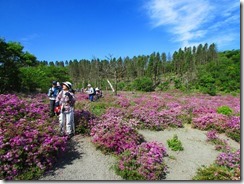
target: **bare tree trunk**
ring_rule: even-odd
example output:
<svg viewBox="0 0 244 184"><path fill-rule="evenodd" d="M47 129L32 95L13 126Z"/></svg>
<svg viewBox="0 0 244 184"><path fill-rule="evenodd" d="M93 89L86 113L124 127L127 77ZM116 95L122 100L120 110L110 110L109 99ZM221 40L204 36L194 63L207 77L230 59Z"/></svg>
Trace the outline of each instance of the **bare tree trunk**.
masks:
<svg viewBox="0 0 244 184"><path fill-rule="evenodd" d="M112 85L108 79L107 80L107 81L109 84L113 92L115 92L115 91Z"/></svg>

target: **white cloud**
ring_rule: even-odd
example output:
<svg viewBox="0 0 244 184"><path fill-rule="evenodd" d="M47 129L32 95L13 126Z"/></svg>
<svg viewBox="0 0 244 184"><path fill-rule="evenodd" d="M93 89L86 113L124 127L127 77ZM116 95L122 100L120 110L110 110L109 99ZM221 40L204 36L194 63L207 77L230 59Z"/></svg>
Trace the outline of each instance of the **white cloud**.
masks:
<svg viewBox="0 0 244 184"><path fill-rule="evenodd" d="M28 42L40 36L36 33L32 33L34 34L26 35L28 36L24 37L20 39L24 42Z"/></svg>
<svg viewBox="0 0 244 184"><path fill-rule="evenodd" d="M219 1L215 0L150 0L146 5L151 22L153 27L161 27L166 28L168 32L172 33L175 42L179 42L183 45L188 46L184 44L190 45L193 43L203 42L206 40L213 40L210 42L218 42L222 44L221 37L216 37L216 33L221 30L221 35L225 35L224 42L231 41L237 36L233 33L230 33L233 29L232 25L240 25L239 20L240 22L240 1L226 0ZM229 34L227 39L225 33L225 32ZM235 32L239 29L234 29Z"/></svg>
<svg viewBox="0 0 244 184"><path fill-rule="evenodd" d="M37 33L33 33L33 34L28 35L20 39L21 40L21 44L24 46L24 50L31 50L29 47L31 46L33 41L40 37Z"/></svg>

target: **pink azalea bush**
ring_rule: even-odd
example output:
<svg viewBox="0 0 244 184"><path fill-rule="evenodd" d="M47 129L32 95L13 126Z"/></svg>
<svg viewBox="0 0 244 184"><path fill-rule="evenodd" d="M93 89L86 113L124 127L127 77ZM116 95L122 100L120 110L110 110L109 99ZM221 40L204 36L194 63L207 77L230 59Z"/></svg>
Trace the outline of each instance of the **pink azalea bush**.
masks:
<svg viewBox="0 0 244 184"><path fill-rule="evenodd" d="M241 180L240 173L241 173L240 166L240 150L234 151L230 151L229 149L229 151L219 154L214 164L209 165L211 166L205 167L207 166L198 169L197 174L193 179L200 180Z"/></svg>
<svg viewBox="0 0 244 184"><path fill-rule="evenodd" d="M233 116L229 118L229 119L224 126L225 126L225 131L226 129L225 133L227 136L238 142L240 142L240 132L241 134L240 129L241 131L240 126L240 116Z"/></svg>
<svg viewBox="0 0 244 184"><path fill-rule="evenodd" d="M207 113L199 117L193 118L192 126L193 128L197 128L201 130L208 130L212 128L213 128L221 132L223 132L225 130L223 126L228 120L228 116L222 114L212 113Z"/></svg>
<svg viewBox="0 0 244 184"><path fill-rule="evenodd" d="M75 112L75 123L77 133L84 133L92 136L92 142L103 151L122 156L119 162L118 171L124 178L154 180L161 179L166 172L166 166L163 162L166 150L162 148L164 146L154 143L147 143L143 138L136 130L138 128L145 128L155 130L163 130L169 127L183 127L183 122L191 123L192 127L202 130L209 130L207 137L209 141L213 140L218 141L217 133L221 132L225 134L240 143L240 98L228 95L224 96L213 96L198 94L187 95L178 92L166 93L156 93L145 93L139 94L123 93L117 96L105 95L103 99L108 105L104 107L117 107L108 109L101 117L95 117L88 108L96 106L96 104L90 104L87 98L87 94L77 93L76 96L77 100ZM0 122L1 126L0 133L0 179L19 179L34 178L52 166L59 154L65 151L67 141L65 137L57 137L54 122L47 115L49 110L46 95L28 96L21 98L14 95L0 95L0 103L2 110L0 113ZM218 108L222 106L227 106L232 109L231 114L227 116L223 114L218 113ZM224 149L229 150L223 141L220 150ZM226 165L228 159L223 160L219 159Z"/></svg>
<svg viewBox="0 0 244 184"><path fill-rule="evenodd" d="M116 172L124 178L128 180L159 180L164 179L167 171L167 167L164 161L164 157L167 156L166 149L163 145L163 144L155 142L144 142L141 144L133 147L122 153L119 157L120 158L116 167Z"/></svg>
<svg viewBox="0 0 244 184"><path fill-rule="evenodd" d="M220 133L224 133L235 141L240 142L240 98L238 97L234 97L229 95L223 96L212 96L197 94L199 95L193 96L189 96L186 104L185 105L184 109L192 109L192 127L195 128L202 130L209 130L213 129L218 131ZM223 106L227 106L234 111L233 112L232 114L227 116L228 115L221 114L217 112L220 106L221 107Z"/></svg>
<svg viewBox="0 0 244 184"><path fill-rule="evenodd" d="M197 128L201 130L209 130L208 135L207 134L208 140L216 143L216 149L226 152L230 151L230 148L227 142L218 138L217 133L224 133L238 142L240 139L240 120L239 116L240 112L240 101L238 97L226 96L217 96L213 97L207 95L197 94L189 96L177 93L176 94L158 93L152 93L148 94L136 94L132 99L131 95L119 95L118 102L121 108L111 110L104 115L102 122L96 122L97 127L101 126L100 129L105 129L101 135L94 137L97 139L102 139L98 136L104 136L107 138L102 142L106 142L103 146L110 143L109 139L114 139L109 137L110 133L109 133L114 127L103 122L110 122L114 125L118 122L123 122L123 125L129 126L129 120L133 118L133 128L144 128L156 130L162 130L172 126L175 127L183 127L183 121L191 124L193 128ZM142 155L148 153L144 148L142 152L132 151L135 150L146 142L142 143L137 145L133 145L129 148L124 149L124 152L120 152L119 163L116 168L117 172L125 179L154 180L161 178L152 174L153 173L158 173L150 167L150 162L146 158L150 160L150 156L143 157L145 161L144 168L137 162ZM229 107L234 110L229 116L218 113L218 108L224 105ZM238 179L238 171L235 171L235 174ZM112 145L109 150L113 150ZM167 166L163 166L164 170ZM162 174L163 172L158 172Z"/></svg>
<svg viewBox="0 0 244 184"><path fill-rule="evenodd" d="M127 99L124 95L120 95L119 97L118 95L117 104L121 106L120 107L124 108L128 108L130 106L130 102L129 99Z"/></svg>
<svg viewBox="0 0 244 184"><path fill-rule="evenodd" d="M216 162L218 165L227 167L231 169L236 169L236 168L240 169L240 150L236 150L238 151L232 152L231 151L224 153L222 153L217 157Z"/></svg>
<svg viewBox="0 0 244 184"><path fill-rule="evenodd" d="M207 137L207 141L217 140L216 139L218 138L217 131L215 130L210 130L212 131L208 131L206 135Z"/></svg>
<svg viewBox="0 0 244 184"><path fill-rule="evenodd" d="M9 95L0 95L0 104L1 108L0 117L0 126L1 124L0 133L0 178L8 180L23 179L31 179L36 178L47 169L51 167L54 162L56 161L57 157L65 151L67 141L65 137L62 138L57 136L57 132L54 128L52 120L47 116L49 109L47 104L43 104L42 101L34 98L22 99L15 95Z"/></svg>
<svg viewBox="0 0 244 184"><path fill-rule="evenodd" d="M107 110L106 114L96 120L92 120L93 127L91 131L92 141L95 145L103 151L113 153L117 155L123 155L119 156L120 160L117 166L115 166L117 171L119 175L126 179L130 179L134 180L137 179L156 180L160 179L164 177L166 173L166 166L163 161L163 157L167 155L165 147L161 144L153 142L151 143L146 143L142 135L138 134L134 127L137 127L138 122L134 119L123 118L124 116L124 112L118 109L112 108ZM129 159L124 157L129 156ZM129 165L128 168L124 166ZM122 173L128 173L125 175ZM128 152L130 153L128 156Z"/></svg>
<svg viewBox="0 0 244 184"><path fill-rule="evenodd" d="M92 142L99 148L106 152L112 152L116 154L119 154L130 148L135 146L139 144L144 141L144 139L135 129L131 127L126 125L121 117L112 116L108 116L104 115L106 116L102 116L100 120L97 120L96 124L91 130Z"/></svg>
<svg viewBox="0 0 244 184"><path fill-rule="evenodd" d="M197 170L197 175L193 177L193 180L239 180L239 182L241 178L240 177L240 150L234 151L230 151L229 149L229 151L219 154L217 158L214 163L207 167L205 166L202 167Z"/></svg>
<svg viewBox="0 0 244 184"><path fill-rule="evenodd" d="M177 118L181 115L182 111L181 106L177 103L169 103L167 104L165 99L162 99L157 96L151 96L153 97L148 97L144 96L136 98L135 100L135 104L137 104L133 106L128 109L128 113L130 113L132 117L137 119L141 122L139 127L142 128L150 129L155 130L163 130L169 127L182 127L182 123L181 119Z"/></svg>
<svg viewBox="0 0 244 184"><path fill-rule="evenodd" d="M85 135L89 135L92 127L92 123L91 125L90 121L91 123L94 118L95 120L95 116L90 113L89 111L85 110L75 110L74 114L75 128L76 133L85 134Z"/></svg>
<svg viewBox="0 0 244 184"><path fill-rule="evenodd" d="M150 93L138 94L133 97L129 93L121 95L119 99L120 103L125 102L130 105L122 109L126 111L125 113L128 118L133 118L139 121L137 128L142 128L156 130L163 130L169 127L182 127L184 123L191 123L191 127L203 130L209 130L213 129L218 131L220 133L225 133L229 137L238 142L240 142L240 98L229 95L217 96L212 96L201 94L195 94L187 95L179 92L173 93L158 93ZM218 109L224 106L228 107L233 110L231 115L226 115L218 113Z"/></svg>
<svg viewBox="0 0 244 184"><path fill-rule="evenodd" d="M207 137L207 141L211 142L215 144L215 149L217 150L226 152L230 150L230 146L228 144L226 140L219 138L219 137L216 130L210 130L212 131L208 131L206 135Z"/></svg>

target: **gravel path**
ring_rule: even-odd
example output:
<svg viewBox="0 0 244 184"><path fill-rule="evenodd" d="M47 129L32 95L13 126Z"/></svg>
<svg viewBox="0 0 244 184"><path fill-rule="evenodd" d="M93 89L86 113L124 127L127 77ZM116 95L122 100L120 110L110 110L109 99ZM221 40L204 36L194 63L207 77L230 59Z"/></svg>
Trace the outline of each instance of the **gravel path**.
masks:
<svg viewBox="0 0 244 184"><path fill-rule="evenodd" d="M54 169L39 179L42 180L122 180L122 178L115 174L114 170L110 169L110 168L116 161L114 157L110 155L104 155L101 151L97 150L91 141L91 137L84 137L80 135L75 135L71 140L71 145L68 153L63 157L61 161L56 164Z"/></svg>
<svg viewBox="0 0 244 184"><path fill-rule="evenodd" d="M143 135L147 141L157 141L163 143L166 148L169 156L164 159L169 168L169 172L166 177L166 180L191 180L196 173L197 169L198 168L203 165L209 165L213 163L220 152L216 151L213 144L206 142L206 132L195 129L193 129L189 126L184 128L167 130L158 132L146 130L139 130L139 133ZM80 135L76 135L72 140L70 150L61 161L57 163L54 169L39 179L42 180L123 180L120 176L116 175L114 171L110 168L116 161L114 157L110 155L104 155L101 151L97 150L91 142L90 137L84 137ZM167 140L172 139L174 134L176 134L183 145L185 151L176 152L169 149L167 145ZM236 149L240 149L240 145L234 141L228 140L225 136L221 135L221 138L225 138L231 146Z"/></svg>
<svg viewBox="0 0 244 184"><path fill-rule="evenodd" d="M167 150L169 157L165 157L165 161L169 168L168 170L169 172L166 176L166 180L191 180L193 176L195 176L197 169L203 165L207 166L213 163L217 157L220 152L215 150L215 146L206 141L207 137L206 136L206 131L201 131L196 129L192 129L190 126L180 129L174 129L161 131L157 132L146 130L140 130L139 133L143 135L147 141L157 141L163 143ZM176 134L181 142L184 149L183 151L171 151L167 144L167 139L172 139L174 134ZM228 139L225 136L221 135L220 138L225 138L230 146L236 149L240 149L240 145L234 141Z"/></svg>

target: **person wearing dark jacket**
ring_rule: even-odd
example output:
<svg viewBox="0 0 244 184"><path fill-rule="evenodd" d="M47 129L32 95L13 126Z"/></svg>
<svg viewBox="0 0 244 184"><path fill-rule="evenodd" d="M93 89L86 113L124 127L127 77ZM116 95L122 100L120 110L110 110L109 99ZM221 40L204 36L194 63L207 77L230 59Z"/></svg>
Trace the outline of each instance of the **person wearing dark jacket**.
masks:
<svg viewBox="0 0 244 184"><path fill-rule="evenodd" d="M57 96L59 92L59 87L58 89L57 82L55 81L52 82L52 86L53 87L49 88L48 92L48 96L50 101L50 115L51 117L55 115L54 111L55 105L55 101Z"/></svg>

